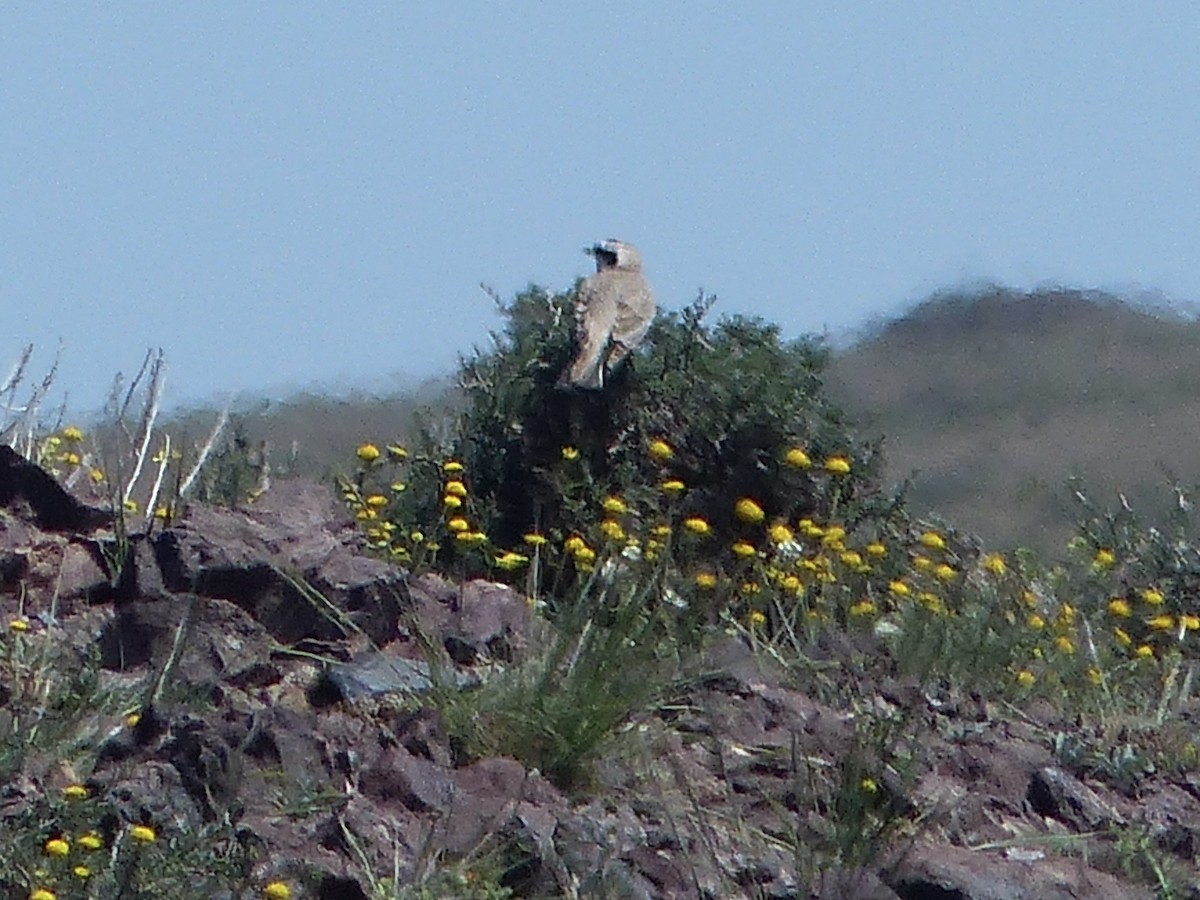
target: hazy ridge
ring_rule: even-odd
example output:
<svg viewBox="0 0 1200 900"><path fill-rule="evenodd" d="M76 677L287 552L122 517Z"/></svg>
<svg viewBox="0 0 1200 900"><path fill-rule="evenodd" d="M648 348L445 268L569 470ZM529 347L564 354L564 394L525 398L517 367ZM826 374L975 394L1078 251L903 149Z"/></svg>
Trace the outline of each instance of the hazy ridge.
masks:
<svg viewBox="0 0 1200 900"><path fill-rule="evenodd" d="M1023 292L995 287L967 292L939 294L881 327L838 355L828 378L832 394L885 438L890 483L913 476L912 500L917 511L935 511L955 525L978 532L992 544L1025 544L1053 554L1060 550L1071 522L1066 479L1080 475L1096 501L1115 502L1120 489L1138 511L1152 519L1175 500L1170 483L1200 483L1200 456L1195 449L1200 429L1200 323L1179 313L1097 292L1054 288Z"/></svg>

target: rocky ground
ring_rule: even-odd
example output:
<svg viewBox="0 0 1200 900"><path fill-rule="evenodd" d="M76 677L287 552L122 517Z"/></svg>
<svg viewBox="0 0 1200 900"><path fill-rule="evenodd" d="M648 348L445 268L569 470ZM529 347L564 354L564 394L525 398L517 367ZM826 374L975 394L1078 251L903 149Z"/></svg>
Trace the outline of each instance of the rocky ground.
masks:
<svg viewBox="0 0 1200 900"><path fill-rule="evenodd" d="M420 693L450 671L465 692L528 653L536 633L531 608L508 587L484 582L456 584L435 575L412 577L361 552L353 524L326 488L310 482L281 482L246 510L192 507L166 529L130 537L123 557L108 518L65 495L52 480L10 452L0 456L0 617L30 616L29 634L98 653L104 680L152 685L170 661L169 677L135 727L97 710L93 764L81 777L130 821L153 822L165 834L227 820L259 851L260 876L286 879L307 897L364 899L382 872L412 883L457 860L503 859L503 884L524 897L796 897L932 900L1049 900L1200 896L1200 892L1166 894L1148 859L1166 860L1175 884L1200 884L1195 865L1200 814L1200 778L1143 771L1134 785L1078 777L1055 760L1054 736L1073 732L1073 721L1049 709L1012 710L980 698L944 696L881 671L858 705L832 704L828 690L732 637L719 642L659 708L632 724L625 751L602 763L591 787L570 796L512 758L464 758ZM62 788L74 775L57 759L34 755L0 787L0 833L29 796ZM875 775L866 815L853 820L833 775L859 755ZM863 722L903 721L897 740L913 749L904 767L894 757L871 769ZM811 671L834 672L840 659L874 652L869 640L832 639L816 649ZM865 840L855 827L885 821L892 826ZM446 653L431 671L426 639ZM1131 833L1145 842L1130 850L1120 837ZM185 618L191 625L181 646L176 637ZM0 715L0 744L11 723Z"/></svg>

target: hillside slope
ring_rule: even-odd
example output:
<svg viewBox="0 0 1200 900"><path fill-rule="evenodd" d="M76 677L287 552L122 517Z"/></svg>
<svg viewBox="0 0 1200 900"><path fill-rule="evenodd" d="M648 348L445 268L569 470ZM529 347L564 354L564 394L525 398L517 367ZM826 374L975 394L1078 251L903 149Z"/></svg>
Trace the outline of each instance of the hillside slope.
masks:
<svg viewBox="0 0 1200 900"><path fill-rule="evenodd" d="M913 477L912 501L917 512L932 512L999 545L1027 545L1054 556L1061 551L1072 513L1066 481L1080 475L1093 498L1109 505L1122 490L1137 510L1152 518L1175 500L1169 484L1176 479L1186 486L1200 482L1200 455L1195 448L1200 427L1200 324L1179 316L1138 308L1107 294L1058 289L1026 293L993 287L980 292L938 295L870 334L836 358L829 376L832 395L886 438L887 476L894 484Z"/></svg>

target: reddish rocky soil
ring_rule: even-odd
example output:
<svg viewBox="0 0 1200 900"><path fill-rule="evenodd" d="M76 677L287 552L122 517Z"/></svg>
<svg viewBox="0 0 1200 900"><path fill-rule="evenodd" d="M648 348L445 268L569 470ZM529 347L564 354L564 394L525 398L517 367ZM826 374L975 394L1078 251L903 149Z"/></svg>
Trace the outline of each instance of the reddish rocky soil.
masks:
<svg viewBox="0 0 1200 900"><path fill-rule="evenodd" d="M829 676L797 677L731 637L718 644L660 708L633 724L637 749L602 762L591 788L568 795L512 758L464 758L420 696L430 677L422 635L443 649L465 691L527 653L534 633L529 606L506 586L407 574L362 553L352 522L324 486L305 482L281 482L246 510L193 507L167 529L130 537L126 563L114 568L110 519L66 494L46 475L3 447L0 451L0 613L7 623L23 601L34 634L98 652L104 679L126 684L161 672L185 615L194 619L166 689L134 729L103 722L88 785L131 821L153 821L164 832L225 820L261 850L258 876L287 878L305 897L366 898L369 868L415 884L437 867L485 857L504 861L504 884L523 897L722 898L863 898L867 900L1110 900L1162 896L1145 858L1162 860L1180 896L1200 896L1196 865L1200 785L1195 777L1145 773L1119 790L1095 775L1081 778L1056 760L1052 738L1075 727L1051 711L1003 709L980 698L946 696L890 677L883 663L875 683L855 685L858 707L827 705ZM858 757L877 778L869 821L890 818L895 826L872 840L841 840L853 824L835 780ZM55 760L34 758L0 790L0 825L23 794L60 789L66 776ZM862 723L872 718L904 721L898 741L916 749L910 766L872 765ZM814 672L836 671L838 660L875 649L834 636L815 652ZM1121 834L1142 836L1144 851L1122 851ZM301 579L329 602L325 608L300 592Z"/></svg>

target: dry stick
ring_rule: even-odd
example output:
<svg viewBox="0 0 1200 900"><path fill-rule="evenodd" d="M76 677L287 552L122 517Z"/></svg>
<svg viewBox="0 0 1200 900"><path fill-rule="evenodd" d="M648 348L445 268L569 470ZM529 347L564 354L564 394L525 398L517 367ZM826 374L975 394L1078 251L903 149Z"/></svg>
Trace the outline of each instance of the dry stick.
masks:
<svg viewBox="0 0 1200 900"><path fill-rule="evenodd" d="M117 419L123 430L127 412L134 398L138 386L150 366L154 350L148 349L137 375L133 378L125 395L124 401L115 406L114 410ZM120 384L121 374L115 378L113 399L117 402L120 392ZM158 361L162 360L162 352L160 347L158 354ZM128 439L130 436L126 430L125 434Z"/></svg>
<svg viewBox="0 0 1200 900"><path fill-rule="evenodd" d="M164 381L163 368L163 357L160 349L152 367L147 400L136 441L138 448L135 456L133 473L128 481L121 499L123 504L128 500L140 475L144 465L159 408Z"/></svg>
<svg viewBox="0 0 1200 900"><path fill-rule="evenodd" d="M62 348L61 343L53 364L40 383L34 387L24 408L22 417L14 424L14 429L20 428L23 419L25 434L24 447L17 447L27 458L32 456L35 443L36 416L42 401L49 390L55 378L61 360Z"/></svg>
<svg viewBox="0 0 1200 900"><path fill-rule="evenodd" d="M222 410L214 427L207 440L201 449L195 464L184 480L179 490L179 498L184 497L189 491L207 460L217 440L227 424L229 411L228 402Z"/></svg>
<svg viewBox="0 0 1200 900"><path fill-rule="evenodd" d="M159 455L155 457L158 463L158 469L149 499L146 506L146 518L142 529L148 534L152 525L158 498L166 471L169 463L171 442L170 435L166 434L164 438L163 447Z"/></svg>
<svg viewBox="0 0 1200 900"><path fill-rule="evenodd" d="M24 410L15 406L15 395L31 357L34 348L34 344L29 344L24 347L18 360L3 384L0 384L0 398L7 396L3 401L3 409L9 413L15 412L20 413ZM4 431L15 430L18 419L9 426L5 427Z"/></svg>

